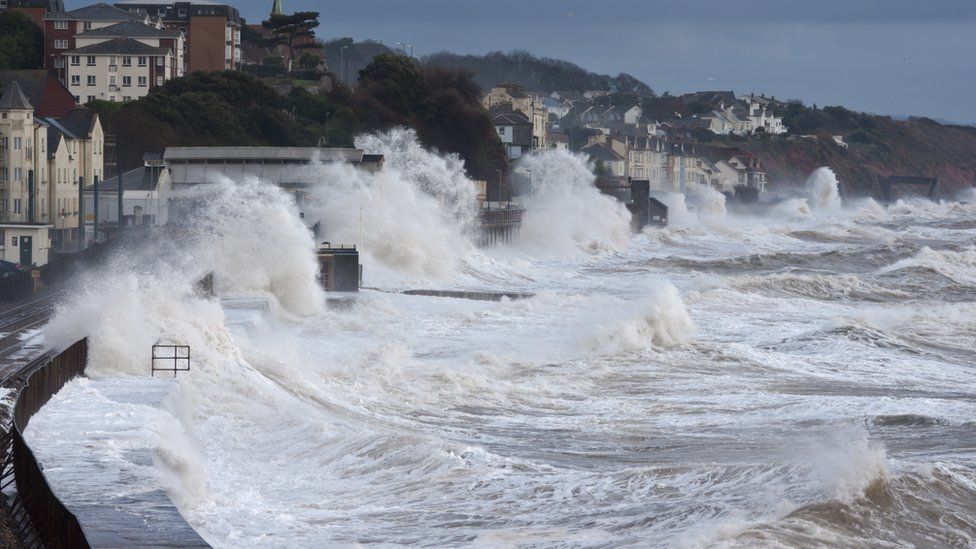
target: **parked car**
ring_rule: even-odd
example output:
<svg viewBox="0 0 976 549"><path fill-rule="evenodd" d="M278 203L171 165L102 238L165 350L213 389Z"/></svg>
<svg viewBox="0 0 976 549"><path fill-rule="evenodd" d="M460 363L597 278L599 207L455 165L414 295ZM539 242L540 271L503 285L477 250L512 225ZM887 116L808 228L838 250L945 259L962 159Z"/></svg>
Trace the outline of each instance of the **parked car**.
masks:
<svg viewBox="0 0 976 549"><path fill-rule="evenodd" d="M17 276L21 269L19 264L3 260L0 260L0 278L7 278Z"/></svg>

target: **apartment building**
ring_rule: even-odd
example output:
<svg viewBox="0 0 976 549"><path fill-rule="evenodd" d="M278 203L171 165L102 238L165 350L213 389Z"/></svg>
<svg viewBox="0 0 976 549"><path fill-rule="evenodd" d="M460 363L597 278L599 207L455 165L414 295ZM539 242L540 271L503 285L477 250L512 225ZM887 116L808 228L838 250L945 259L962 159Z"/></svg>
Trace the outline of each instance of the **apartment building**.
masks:
<svg viewBox="0 0 976 549"><path fill-rule="evenodd" d="M84 32L106 27L127 21L133 21L150 24L150 19L144 15L134 14L103 3L99 3L70 11L50 12L44 18L44 60L46 69L58 69L59 80L65 81L64 71L65 67L64 53L77 48L76 37Z"/></svg>
<svg viewBox="0 0 976 549"><path fill-rule="evenodd" d="M241 31L244 21L235 7L203 0L183 2L178 1L166 2L138 0L115 3L116 7L127 11L134 16L142 16L158 19L166 29L182 31L186 38L185 71L219 71L239 68L241 61Z"/></svg>
<svg viewBox="0 0 976 549"><path fill-rule="evenodd" d="M128 101L144 97L152 87L158 86L177 75L182 75L174 54L170 48L149 45L142 41L127 37L120 37L70 50L64 54L67 60L66 69L66 85L80 105L96 100L115 101Z"/></svg>

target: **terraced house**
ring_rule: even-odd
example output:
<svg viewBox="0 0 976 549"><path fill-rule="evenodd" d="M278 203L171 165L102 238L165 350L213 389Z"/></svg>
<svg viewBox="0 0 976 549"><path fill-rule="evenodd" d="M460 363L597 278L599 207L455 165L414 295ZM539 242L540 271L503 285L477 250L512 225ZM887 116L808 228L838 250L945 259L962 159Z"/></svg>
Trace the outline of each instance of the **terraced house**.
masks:
<svg viewBox="0 0 976 549"><path fill-rule="evenodd" d="M88 109L73 108L63 117L39 117L18 82L14 81L4 85L0 101L0 234L0 258L17 263L44 265L51 250L77 249L81 241L79 201L81 197L78 180L92 181L94 177L104 178L104 136L98 116Z"/></svg>

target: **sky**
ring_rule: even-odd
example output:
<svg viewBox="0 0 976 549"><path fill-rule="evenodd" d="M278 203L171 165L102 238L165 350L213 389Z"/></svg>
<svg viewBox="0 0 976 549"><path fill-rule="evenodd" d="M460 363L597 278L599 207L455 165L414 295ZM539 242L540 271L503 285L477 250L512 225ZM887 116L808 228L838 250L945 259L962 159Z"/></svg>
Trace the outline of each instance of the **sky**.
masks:
<svg viewBox="0 0 976 549"><path fill-rule="evenodd" d="M320 0L283 0L285 11L319 11L321 25L316 34L323 40L340 37L410 43L416 56L442 51L477 54L493 51L526 50L536 55L568 60L594 72L614 74L626 71L658 91L733 90L738 94L752 92L824 105L838 105L879 114L927 116L964 123L976 123L976 0L408 0L359 0L352 2L324 2ZM267 18L273 0L229 0L250 23ZM83 5L88 2L69 0L68 4Z"/></svg>

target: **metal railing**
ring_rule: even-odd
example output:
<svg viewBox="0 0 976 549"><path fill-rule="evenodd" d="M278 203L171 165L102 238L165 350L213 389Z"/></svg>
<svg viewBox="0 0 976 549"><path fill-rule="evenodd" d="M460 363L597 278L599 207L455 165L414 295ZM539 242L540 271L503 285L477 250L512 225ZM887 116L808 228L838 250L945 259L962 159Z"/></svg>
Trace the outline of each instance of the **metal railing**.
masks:
<svg viewBox="0 0 976 549"><path fill-rule="evenodd" d="M87 340L82 339L56 356L47 355L40 358L22 371L29 373L15 403L12 424L2 443L3 461L0 483L4 487L15 484L16 494L11 505L12 524L19 532L27 547L68 548L86 548L90 546L76 516L68 510L53 492L35 456L23 438L23 433L33 415L71 379L83 373L87 364Z"/></svg>
<svg viewBox="0 0 976 549"><path fill-rule="evenodd" d="M190 371L190 348L188 345L170 344L157 344L152 345L151 378L157 371L166 372L172 372L175 378L178 372L186 372Z"/></svg>

